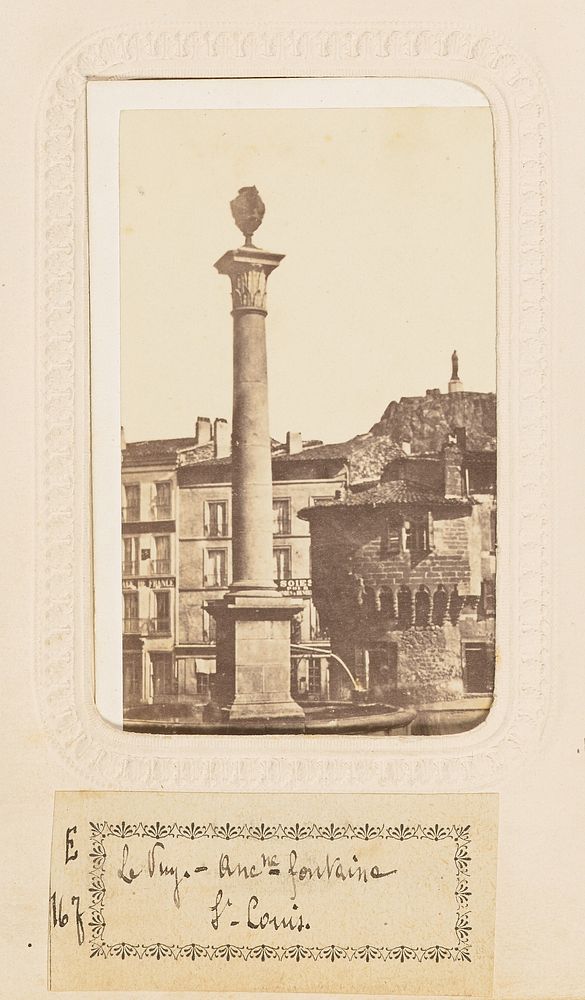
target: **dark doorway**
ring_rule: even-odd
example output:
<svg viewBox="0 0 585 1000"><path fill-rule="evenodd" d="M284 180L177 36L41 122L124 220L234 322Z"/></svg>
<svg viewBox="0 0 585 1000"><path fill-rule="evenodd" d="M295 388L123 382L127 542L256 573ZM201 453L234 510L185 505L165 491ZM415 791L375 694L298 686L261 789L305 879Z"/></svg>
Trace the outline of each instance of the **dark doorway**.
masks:
<svg viewBox="0 0 585 1000"><path fill-rule="evenodd" d="M483 694L493 692L494 680L494 674L492 657L488 653L487 645L483 643L465 643L464 648L464 674L465 688L468 693Z"/></svg>
<svg viewBox="0 0 585 1000"><path fill-rule="evenodd" d="M381 642L370 645L367 650L369 658L369 688L374 695L377 691L390 693L396 692L398 668L398 644L391 642Z"/></svg>

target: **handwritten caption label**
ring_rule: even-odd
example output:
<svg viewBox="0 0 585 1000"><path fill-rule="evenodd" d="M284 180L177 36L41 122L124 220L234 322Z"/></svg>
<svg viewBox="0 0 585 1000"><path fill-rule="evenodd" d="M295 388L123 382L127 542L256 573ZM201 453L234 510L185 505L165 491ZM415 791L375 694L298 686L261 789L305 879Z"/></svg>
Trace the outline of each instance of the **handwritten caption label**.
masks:
<svg viewBox="0 0 585 1000"><path fill-rule="evenodd" d="M302 992L417 993L486 995L491 983L495 883L496 797L487 795L421 796L208 795L70 792L56 794L49 903L50 954L49 975L51 989L170 989Z"/></svg>

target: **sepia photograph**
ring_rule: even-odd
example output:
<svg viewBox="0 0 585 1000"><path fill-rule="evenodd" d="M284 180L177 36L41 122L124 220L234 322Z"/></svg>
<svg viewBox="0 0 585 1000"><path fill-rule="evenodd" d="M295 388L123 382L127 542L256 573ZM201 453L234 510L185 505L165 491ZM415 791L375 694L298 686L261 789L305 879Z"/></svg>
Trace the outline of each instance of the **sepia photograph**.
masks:
<svg viewBox="0 0 585 1000"><path fill-rule="evenodd" d="M460 83L435 106L431 86L422 101L406 87L396 107L140 108L119 114L120 388L121 458L121 671L124 730L149 733L344 734L437 736L467 731L485 721L493 701L496 657L496 271L493 127L490 106L478 90Z"/></svg>
<svg viewBox="0 0 585 1000"><path fill-rule="evenodd" d="M8 0L5 17L3 231L5 512L3 799L4 992L12 1000L88 995L365 996L583 1000L583 854L585 753L580 589L583 476L575 459L575 414L583 397L581 314L584 304L581 148L585 9L570 0L559 19L549 4L469 3L462 18L450 4L319 3L190 3L146 4Z"/></svg>

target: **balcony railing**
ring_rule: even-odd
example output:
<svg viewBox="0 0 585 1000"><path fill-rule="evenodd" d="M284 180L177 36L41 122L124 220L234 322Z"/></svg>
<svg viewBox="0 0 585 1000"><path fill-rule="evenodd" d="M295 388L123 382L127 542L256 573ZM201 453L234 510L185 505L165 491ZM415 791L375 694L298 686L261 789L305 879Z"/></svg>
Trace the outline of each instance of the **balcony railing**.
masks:
<svg viewBox="0 0 585 1000"><path fill-rule="evenodd" d="M122 570L123 576L129 577L130 576L138 576L140 571L140 565L138 561L128 561L124 560L122 566Z"/></svg>
<svg viewBox="0 0 585 1000"><path fill-rule="evenodd" d="M171 563L170 559L161 559L159 560L151 560L150 564L152 573L156 575L170 575L171 571Z"/></svg>
<svg viewBox="0 0 585 1000"><path fill-rule="evenodd" d="M125 635L129 635L150 636L162 634L170 634L170 619L156 618L148 619L132 618L123 618L123 631Z"/></svg>
<svg viewBox="0 0 585 1000"><path fill-rule="evenodd" d="M204 579L204 587L211 589L227 589L228 584L227 582L227 578L210 575L205 574Z"/></svg>
<svg viewBox="0 0 585 1000"><path fill-rule="evenodd" d="M160 503L154 502L152 505L153 519L157 521L168 520L172 520L172 506L170 502L166 503Z"/></svg>
<svg viewBox="0 0 585 1000"><path fill-rule="evenodd" d="M136 522L140 521L140 509L139 505L134 505L130 506L122 506L122 521L126 523L131 522Z"/></svg>
<svg viewBox="0 0 585 1000"><path fill-rule="evenodd" d="M227 523L212 523L205 525L204 532L206 537L226 537L228 534L228 527Z"/></svg>

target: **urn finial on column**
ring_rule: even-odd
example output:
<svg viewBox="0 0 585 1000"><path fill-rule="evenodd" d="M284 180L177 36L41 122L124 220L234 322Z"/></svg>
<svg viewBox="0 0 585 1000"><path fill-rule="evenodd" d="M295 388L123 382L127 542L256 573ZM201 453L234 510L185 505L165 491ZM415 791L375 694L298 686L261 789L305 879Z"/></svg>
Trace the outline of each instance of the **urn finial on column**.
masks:
<svg viewBox="0 0 585 1000"><path fill-rule="evenodd" d="M241 187L237 196L230 203L233 219L245 238L245 246L252 246L252 236L261 224L265 213L265 206L255 186Z"/></svg>
<svg viewBox="0 0 585 1000"><path fill-rule="evenodd" d="M245 245L236 250L228 251L215 264L218 272L230 276L232 287L233 312L250 311L266 314L267 278L282 260L284 255L261 250L252 244L252 235L259 228L265 213L265 206L255 186L240 188L238 195L230 202L233 218L245 238Z"/></svg>

